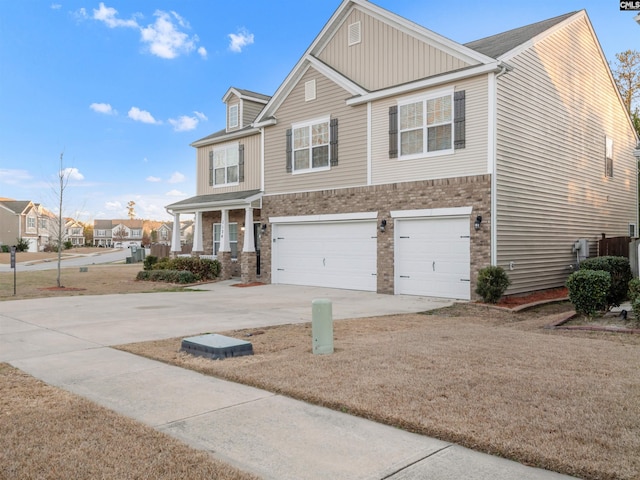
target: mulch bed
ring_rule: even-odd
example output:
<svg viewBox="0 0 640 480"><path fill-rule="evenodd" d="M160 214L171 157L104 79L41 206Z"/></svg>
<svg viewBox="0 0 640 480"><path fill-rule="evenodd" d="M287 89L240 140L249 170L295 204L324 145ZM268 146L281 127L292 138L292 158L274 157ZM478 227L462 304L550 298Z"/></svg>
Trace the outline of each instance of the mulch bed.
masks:
<svg viewBox="0 0 640 480"><path fill-rule="evenodd" d="M560 300L568 298L568 289L565 287L558 288L534 292L523 295L513 295L504 297L495 305L500 307L511 308L529 304L547 301Z"/></svg>

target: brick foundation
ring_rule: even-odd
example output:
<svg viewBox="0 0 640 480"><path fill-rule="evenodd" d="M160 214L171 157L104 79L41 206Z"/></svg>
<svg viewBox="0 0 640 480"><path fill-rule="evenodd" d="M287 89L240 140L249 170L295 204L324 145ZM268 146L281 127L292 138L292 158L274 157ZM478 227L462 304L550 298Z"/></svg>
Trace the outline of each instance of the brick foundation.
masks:
<svg viewBox="0 0 640 480"><path fill-rule="evenodd" d="M233 263L231 256L231 252L218 252L217 258L221 265L220 280L228 280L232 278L233 268Z"/></svg>
<svg viewBox="0 0 640 480"><path fill-rule="evenodd" d="M240 255L241 271L241 283L252 283L256 281L257 277L257 254L254 252L242 252L238 255Z"/></svg>

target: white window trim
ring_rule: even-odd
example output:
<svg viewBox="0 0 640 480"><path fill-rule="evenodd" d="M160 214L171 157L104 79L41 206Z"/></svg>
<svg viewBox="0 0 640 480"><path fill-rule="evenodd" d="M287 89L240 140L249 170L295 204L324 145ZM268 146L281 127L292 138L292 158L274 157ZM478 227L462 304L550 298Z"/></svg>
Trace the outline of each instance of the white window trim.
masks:
<svg viewBox="0 0 640 480"><path fill-rule="evenodd" d="M239 123L240 113L239 104L229 105L229 117L228 121L230 129L239 127L240 121ZM232 124L232 114L231 116L232 109L235 109L236 113L236 119L235 124Z"/></svg>
<svg viewBox="0 0 640 480"><path fill-rule="evenodd" d="M295 124L292 124L291 130L292 134L291 155L291 161L292 173L293 175L310 173L324 171L329 171L331 168L331 133L330 116L324 117ZM322 123L326 123L328 128L329 140L327 144L328 148L328 165L326 166L320 167L301 169L296 170L295 165L295 130L301 128L310 127L313 125L320 124ZM310 152L310 164L312 159L311 150ZM310 138L310 145L309 147L310 151L312 147Z"/></svg>
<svg viewBox="0 0 640 480"><path fill-rule="evenodd" d="M629 236L633 238L637 238L638 236L637 227L636 223L630 222L629 221L628 228L628 232ZM633 229L633 235L631 235Z"/></svg>
<svg viewBox="0 0 640 480"><path fill-rule="evenodd" d="M402 161L419 159L429 157L433 157L455 154L454 141L455 134L454 123L455 117L454 104L454 88L449 89L442 89L425 94L406 97L397 102L398 110L398 131L397 137L398 160ZM430 152L426 151L428 144L427 130L429 127L426 123L426 105L427 101L436 98L445 96L451 96L451 128L451 145L449 149ZM408 155L402 155L401 143L402 137L402 131L400 127L400 110L402 106L418 102L423 102L424 107L423 114L425 117L423 127L423 147L425 152Z"/></svg>
<svg viewBox="0 0 640 480"><path fill-rule="evenodd" d="M232 149L239 150L239 143L232 144L227 144L224 146L217 148L213 150L214 161L214 165L212 165L213 171L213 176L212 180L213 184L213 188L219 188L239 185L240 181L233 182L229 182L218 184L216 184L215 170L215 152L222 150L225 150L225 182L227 179L227 169L230 167L227 164L227 157L226 150ZM238 179L239 177L239 162L237 166L238 168Z"/></svg>

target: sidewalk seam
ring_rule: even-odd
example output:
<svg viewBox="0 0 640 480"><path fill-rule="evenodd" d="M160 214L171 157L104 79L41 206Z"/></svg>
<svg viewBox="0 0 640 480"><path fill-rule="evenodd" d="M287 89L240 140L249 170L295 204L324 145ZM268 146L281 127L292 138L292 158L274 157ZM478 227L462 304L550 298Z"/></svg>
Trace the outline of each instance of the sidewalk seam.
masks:
<svg viewBox="0 0 640 480"><path fill-rule="evenodd" d="M387 475L381 478L380 480L385 480L389 479L399 473L421 462L426 459L443 451L451 447L453 444L449 444L429 454L410 463Z"/></svg>

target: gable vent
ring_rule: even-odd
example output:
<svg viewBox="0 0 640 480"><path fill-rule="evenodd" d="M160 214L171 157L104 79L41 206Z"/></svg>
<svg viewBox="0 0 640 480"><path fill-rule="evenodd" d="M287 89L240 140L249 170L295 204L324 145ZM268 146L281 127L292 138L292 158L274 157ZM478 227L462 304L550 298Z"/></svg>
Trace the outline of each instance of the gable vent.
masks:
<svg viewBox="0 0 640 480"><path fill-rule="evenodd" d="M357 22L349 25L348 28L348 45L350 46L361 43L361 22Z"/></svg>
<svg viewBox="0 0 640 480"><path fill-rule="evenodd" d="M316 98L316 83L315 79L313 80L307 81L305 84L305 101L309 101L317 99Z"/></svg>

